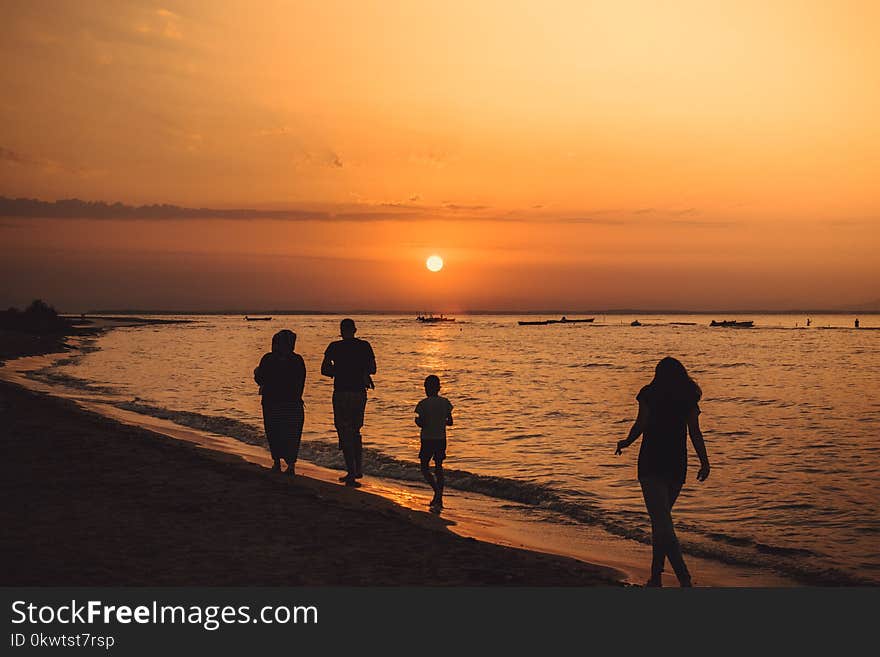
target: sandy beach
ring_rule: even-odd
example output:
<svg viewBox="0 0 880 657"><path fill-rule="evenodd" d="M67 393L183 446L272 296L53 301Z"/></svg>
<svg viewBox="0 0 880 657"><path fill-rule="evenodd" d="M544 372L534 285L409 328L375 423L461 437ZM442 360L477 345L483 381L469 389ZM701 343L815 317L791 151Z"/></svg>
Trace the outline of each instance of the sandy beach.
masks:
<svg viewBox="0 0 880 657"><path fill-rule="evenodd" d="M580 561L499 546L457 536L448 530L440 518L400 507L379 497L300 476L292 480L238 458L205 450L77 408L73 402L42 395L5 382L0 383L0 413L4 427L2 493L6 501L0 519L5 529L0 545L3 585L510 585L585 586L617 584L612 571Z"/></svg>

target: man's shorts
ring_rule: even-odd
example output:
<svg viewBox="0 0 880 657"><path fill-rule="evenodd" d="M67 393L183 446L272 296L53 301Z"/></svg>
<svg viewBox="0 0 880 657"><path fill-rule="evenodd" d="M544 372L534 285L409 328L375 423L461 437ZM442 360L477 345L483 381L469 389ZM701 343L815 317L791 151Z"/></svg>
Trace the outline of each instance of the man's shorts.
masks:
<svg viewBox="0 0 880 657"><path fill-rule="evenodd" d="M354 391L336 390L333 394L334 423L338 434L340 450L345 445L357 446L361 439L360 430L363 426L367 395L365 390Z"/></svg>
<svg viewBox="0 0 880 657"><path fill-rule="evenodd" d="M433 458L439 465L446 457L447 441L444 439L422 439L419 455L420 462L429 461Z"/></svg>

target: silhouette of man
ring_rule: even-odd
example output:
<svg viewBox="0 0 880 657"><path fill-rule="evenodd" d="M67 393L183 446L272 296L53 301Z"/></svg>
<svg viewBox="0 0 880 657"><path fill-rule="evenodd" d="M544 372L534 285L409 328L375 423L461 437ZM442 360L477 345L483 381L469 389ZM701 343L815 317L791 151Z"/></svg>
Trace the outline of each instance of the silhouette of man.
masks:
<svg viewBox="0 0 880 657"><path fill-rule="evenodd" d="M366 388L374 388L371 376L376 373L376 363L374 353L369 342L356 338L356 324L351 318L340 321L340 332L342 339L331 343L326 349L321 367L321 374L334 379L333 405L335 426L338 434L339 448L343 453L347 474L339 479L349 486L360 486L356 480L362 477L362 442L361 429L364 423L364 416L367 399Z"/></svg>

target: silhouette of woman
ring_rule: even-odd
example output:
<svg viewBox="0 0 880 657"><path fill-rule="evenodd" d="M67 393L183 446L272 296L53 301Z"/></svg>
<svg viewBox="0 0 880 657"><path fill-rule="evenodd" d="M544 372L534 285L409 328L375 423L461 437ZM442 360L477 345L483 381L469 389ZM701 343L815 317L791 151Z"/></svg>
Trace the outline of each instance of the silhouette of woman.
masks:
<svg viewBox="0 0 880 657"><path fill-rule="evenodd" d="M638 477L652 525L652 556L651 576L645 586L660 587L667 557L682 587L691 587L691 577L684 562L673 524L671 511L685 481L687 464L687 436L688 432L701 464L696 480L703 481L709 476L710 466L699 422L701 390L679 360L667 356L656 365L654 378L650 384L642 388L636 397L639 403L638 416L625 440L618 441L615 454L620 454L644 433L638 459Z"/></svg>
<svg viewBox="0 0 880 657"><path fill-rule="evenodd" d="M287 473L293 477L300 446L304 420L304 408L302 397L306 375L306 369L302 357L294 352L296 334L287 329L277 332L272 339L272 351L264 355L254 373L254 378L260 389L265 431L274 463L273 470L280 471L282 458L287 462Z"/></svg>

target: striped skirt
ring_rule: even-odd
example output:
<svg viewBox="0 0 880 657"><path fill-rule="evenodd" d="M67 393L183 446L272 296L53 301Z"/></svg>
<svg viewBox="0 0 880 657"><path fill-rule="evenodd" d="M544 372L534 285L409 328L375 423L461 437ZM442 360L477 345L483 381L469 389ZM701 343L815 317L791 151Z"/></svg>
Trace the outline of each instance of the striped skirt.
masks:
<svg viewBox="0 0 880 657"><path fill-rule="evenodd" d="M282 459L289 463L296 462L300 446L304 420L304 407L301 400L293 401L273 401L269 403L263 403L263 409L264 427L273 460Z"/></svg>

